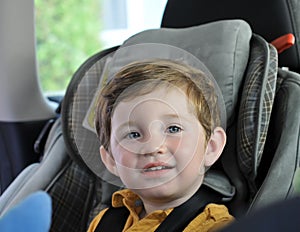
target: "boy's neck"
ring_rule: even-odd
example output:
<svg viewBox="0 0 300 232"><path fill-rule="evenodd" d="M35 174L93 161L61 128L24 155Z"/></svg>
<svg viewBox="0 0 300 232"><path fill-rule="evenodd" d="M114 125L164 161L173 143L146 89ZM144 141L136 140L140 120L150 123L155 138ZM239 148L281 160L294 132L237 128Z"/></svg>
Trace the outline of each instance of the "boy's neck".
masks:
<svg viewBox="0 0 300 232"><path fill-rule="evenodd" d="M201 184L198 186L192 191L179 198L173 199L171 198L173 197L169 197L162 199L155 200L142 198L140 195L140 197L143 203L144 207L144 212L141 212L140 217L141 218L142 218L158 210L165 210L169 209L174 208L184 203L188 200L197 192L201 185Z"/></svg>

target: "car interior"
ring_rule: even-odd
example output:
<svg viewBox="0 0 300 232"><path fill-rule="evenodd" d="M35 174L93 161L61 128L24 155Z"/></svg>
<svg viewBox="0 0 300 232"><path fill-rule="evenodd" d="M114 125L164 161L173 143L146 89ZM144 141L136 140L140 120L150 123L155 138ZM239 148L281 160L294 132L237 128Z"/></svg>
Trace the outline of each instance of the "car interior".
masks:
<svg viewBox="0 0 300 232"><path fill-rule="evenodd" d="M105 71L107 60L111 59L120 48L132 45L148 43L168 44L188 51L204 63L214 76L222 92L225 101L227 118L227 143L221 158L205 175L204 185L222 196L222 201L237 218L277 201L292 198L295 194L293 183L295 173L300 164L300 45L296 43L300 38L300 15L296 12L300 10L299 0L286 1L278 0L252 1L244 2L232 0L226 2L190 0L169 0L166 6L160 28L142 31L129 38L122 44L99 52L87 59L74 74L56 114L48 120L43 120L36 129L39 136L35 144L37 152L43 155L34 157L11 183L5 183L5 190L0 197L0 217L15 205L31 193L42 190L48 193L52 200L52 214L51 231L86 231L90 222L99 211L110 204L111 194L120 188L101 179L89 165L90 162L100 162L99 142L96 134L85 126L89 112ZM215 11L215 4L223 5L222 11Z"/></svg>

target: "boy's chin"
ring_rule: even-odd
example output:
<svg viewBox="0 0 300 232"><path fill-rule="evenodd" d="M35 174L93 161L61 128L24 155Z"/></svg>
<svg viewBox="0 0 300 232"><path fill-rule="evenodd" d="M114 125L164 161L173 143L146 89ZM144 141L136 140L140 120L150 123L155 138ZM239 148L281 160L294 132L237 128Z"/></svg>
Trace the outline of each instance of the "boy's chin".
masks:
<svg viewBox="0 0 300 232"><path fill-rule="evenodd" d="M139 195L142 198L154 199L156 198L161 200L165 198L169 198L175 194L179 190L177 190L171 186L168 186L164 184L159 185L153 186L146 188L132 189L132 191Z"/></svg>
<svg viewBox="0 0 300 232"><path fill-rule="evenodd" d="M131 181L131 183L129 183L125 184L126 187L132 190L146 191L148 190L164 188L167 186L169 186L174 178L170 178L160 178L154 179L156 178L150 179L146 179L148 180L142 179L140 178L139 180L135 181Z"/></svg>

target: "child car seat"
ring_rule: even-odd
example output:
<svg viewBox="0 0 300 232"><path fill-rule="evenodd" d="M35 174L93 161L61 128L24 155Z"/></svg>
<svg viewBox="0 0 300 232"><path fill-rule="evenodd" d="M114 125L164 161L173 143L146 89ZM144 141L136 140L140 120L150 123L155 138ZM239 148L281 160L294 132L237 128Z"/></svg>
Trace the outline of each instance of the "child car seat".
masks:
<svg viewBox="0 0 300 232"><path fill-rule="evenodd" d="M166 43L186 50L198 57L208 67L215 77L224 95L228 119L227 124L228 142L221 161L216 164L209 172L205 180L206 185L223 195L223 199L237 217L240 213L242 204L246 210L253 201L259 206L291 194L291 182L296 164L294 160L299 159L299 108L293 106L300 98L299 85L299 75L284 71L277 77L277 54L273 46L268 43L261 37L253 34L248 24L241 20L225 20L183 29L156 29L142 32L128 39L123 46L141 43ZM99 81L105 66L106 60L113 56L118 46L96 54L85 62L74 75L67 91L63 104L61 126L59 120L53 128L47 144L46 154L41 163L28 167L13 183L0 198L0 211L1 215L23 198L30 193L41 189L47 191L51 195L53 204L53 213L51 231L86 231L89 221L102 208L108 203L112 192L119 188L103 181L95 175L88 165L86 154L92 154L92 157L101 158L98 154L99 142L94 133L82 125L99 85ZM267 164L271 163L285 171L285 175L277 177L276 192L273 187L274 175L266 175L259 164ZM279 125L277 124L278 116L273 114L269 123L272 106L277 110L285 109ZM274 198L270 200L264 197L271 187L274 192ZM287 162L273 162L283 158L281 151L290 157ZM266 138L268 130L272 133L274 139ZM265 158L266 149L271 156ZM276 124L276 135L272 130ZM238 154L243 154L244 158L238 158ZM82 155L82 149L78 149L79 145L85 150ZM289 132L294 136L289 138ZM296 137L294 131L298 131Z"/></svg>

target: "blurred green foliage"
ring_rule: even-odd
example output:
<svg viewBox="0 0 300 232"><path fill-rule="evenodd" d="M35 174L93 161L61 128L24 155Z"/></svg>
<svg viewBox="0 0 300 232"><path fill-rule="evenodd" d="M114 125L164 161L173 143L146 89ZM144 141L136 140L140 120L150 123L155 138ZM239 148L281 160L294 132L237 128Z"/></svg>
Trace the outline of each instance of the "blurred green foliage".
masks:
<svg viewBox="0 0 300 232"><path fill-rule="evenodd" d="M101 0L87 0L83 1L79 0L35 0L35 13L36 35L38 67L38 71L41 82L41 86L44 92L53 92L65 90L72 76L77 69L87 58L101 49L101 44L99 36L101 28Z"/></svg>

